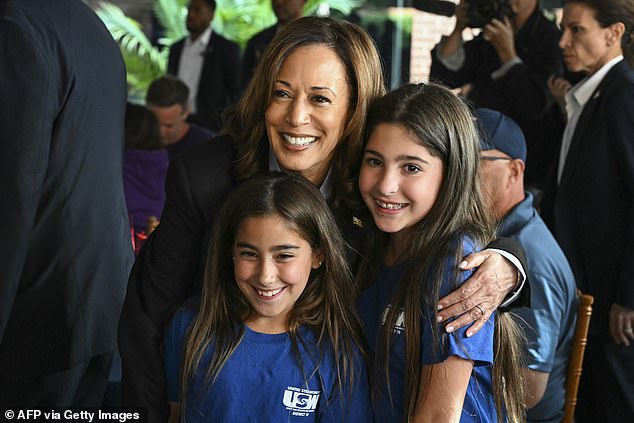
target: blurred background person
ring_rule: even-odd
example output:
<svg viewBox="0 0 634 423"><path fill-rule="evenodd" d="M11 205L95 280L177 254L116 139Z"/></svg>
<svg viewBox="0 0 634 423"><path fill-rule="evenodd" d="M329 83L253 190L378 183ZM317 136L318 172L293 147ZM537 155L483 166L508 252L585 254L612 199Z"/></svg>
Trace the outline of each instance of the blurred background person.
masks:
<svg viewBox="0 0 634 423"><path fill-rule="evenodd" d="M126 281L133 260L123 188L122 166L124 113L126 94L126 76L120 50L99 18L81 0L2 0L0 4L0 122L3 152L0 156L0 198L3 204L0 234L0 407L38 407L101 406L113 355L116 349L116 330L125 293Z"/></svg>
<svg viewBox="0 0 634 423"><path fill-rule="evenodd" d="M634 141L634 73L624 57L632 57L632 35L634 28L634 2L630 0L565 0L562 24L563 32L560 42L565 63L570 71L582 72L588 75L565 93L565 105L568 119L563 138L557 167L553 173L555 234L572 267L579 289L595 297L583 367L576 416L577 422L634 422ZM556 85L567 86L554 79L551 85Z"/></svg>
<svg viewBox="0 0 634 423"><path fill-rule="evenodd" d="M214 134L209 130L195 123L186 121L190 115L190 107L187 101L189 94L189 89L183 81L173 76L165 75L155 80L150 84L146 96L146 105L155 115L159 123L161 139L166 146L170 160L176 156L196 145L212 139Z"/></svg>
<svg viewBox="0 0 634 423"><path fill-rule="evenodd" d="M456 9L456 24L450 35L444 37L432 51L431 79L441 81L452 88L469 87L463 92L475 105L500 111L518 123L526 138L528 150L525 175L527 187L543 189L545 175L555 159L563 128L562 122L547 86L547 79L551 74L562 75L563 67L561 51L558 45L560 33L554 23L545 18L537 0L509 0L509 8L500 10L501 15L487 22L470 22L469 4L468 0L462 0ZM482 25L482 32L472 40L464 42L462 34L467 26ZM475 14L478 18L483 14Z"/></svg>
<svg viewBox="0 0 634 423"><path fill-rule="evenodd" d="M170 49L167 70L168 74L178 76L190 89L188 102L191 109L190 120L215 132L222 127L221 115L224 108L230 104L238 97L240 88L241 53L240 48L237 44L224 38L212 30L210 25L213 19L216 5L214 0L191 0L189 3L186 24L189 35L173 44Z"/></svg>
<svg viewBox="0 0 634 423"><path fill-rule="evenodd" d="M280 29L290 22L301 17L302 17L306 0L271 0L271 4L277 20L276 24L261 31L250 38L248 42L243 56L242 75L242 84L244 90L249 82L261 57L271 41Z"/></svg>
<svg viewBox="0 0 634 423"><path fill-rule="evenodd" d="M512 312L522 318L519 320L527 340L527 367L526 371L527 389L526 404L528 422L561 423L564 409L566 376L569 354L576 321L576 285L571 268L563 252L533 206L532 194L524 190L524 173L527 148L523 134L518 125L502 113L487 108L478 108L476 114L482 131L481 148L481 177L484 190L491 210L500 222L498 236L516 238L521 244L526 254L531 291L530 307L516 308Z"/></svg>
<svg viewBox="0 0 634 423"><path fill-rule="evenodd" d="M155 115L144 106L128 103L126 107L125 126L125 152L123 169L125 197L129 216L135 253L139 251L150 230L149 223L150 219L159 220L166 200L165 183L169 161L167 151L161 139L158 121Z"/></svg>

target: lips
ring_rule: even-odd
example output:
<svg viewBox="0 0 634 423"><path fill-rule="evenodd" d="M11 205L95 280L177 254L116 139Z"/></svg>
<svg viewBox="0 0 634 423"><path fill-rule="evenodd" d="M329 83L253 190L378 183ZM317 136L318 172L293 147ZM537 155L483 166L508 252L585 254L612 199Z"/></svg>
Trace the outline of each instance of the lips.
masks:
<svg viewBox="0 0 634 423"><path fill-rule="evenodd" d="M270 290L263 290L255 288L254 288L257 294L261 299L270 300L277 298L285 288L286 287L281 287L283 288L279 288Z"/></svg>
<svg viewBox="0 0 634 423"><path fill-rule="evenodd" d="M312 136L292 136L288 134L281 134L286 144L293 146L299 146L301 147L309 145L315 142L319 138Z"/></svg>
<svg viewBox="0 0 634 423"><path fill-rule="evenodd" d="M380 201L375 199L375 201L379 208L388 210L393 211L395 211L403 209L409 206L408 205L407 203L388 203Z"/></svg>

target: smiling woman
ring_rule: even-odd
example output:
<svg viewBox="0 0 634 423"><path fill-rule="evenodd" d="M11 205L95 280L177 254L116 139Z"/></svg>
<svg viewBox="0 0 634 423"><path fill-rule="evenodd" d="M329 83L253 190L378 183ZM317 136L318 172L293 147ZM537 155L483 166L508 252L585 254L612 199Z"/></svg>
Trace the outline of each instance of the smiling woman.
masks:
<svg viewBox="0 0 634 423"><path fill-rule="evenodd" d="M299 48L288 56L281 68L273 87L271 102L265 113L266 129L271 148L282 170L297 172L316 185L321 186L326 176L336 148L344 130L349 108L349 86L343 65L331 49L322 45L316 45Z"/></svg>

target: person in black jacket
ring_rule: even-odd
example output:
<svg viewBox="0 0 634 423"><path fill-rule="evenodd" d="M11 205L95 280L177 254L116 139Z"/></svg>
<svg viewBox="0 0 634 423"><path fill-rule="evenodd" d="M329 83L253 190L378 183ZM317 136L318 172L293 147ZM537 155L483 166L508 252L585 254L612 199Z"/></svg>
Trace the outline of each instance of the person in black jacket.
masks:
<svg viewBox="0 0 634 423"><path fill-rule="evenodd" d="M261 172L280 170L299 174L318 186L327 200L348 243L351 265L362 253L360 242L363 224L351 200L361 158L362 141L368 104L385 92L379 55L371 37L357 25L328 18L304 17L292 22L277 35L240 101L227 110L224 134L176 157L170 164L166 185L167 200L160 225L147 240L138 257L132 271L120 325L119 342L123 363L123 405L147 407L152 421L165 420L168 412L161 358L161 345L166 317L177 305L200 290L200 279L203 271L201 259L206 250L206 235L227 195L240 181ZM462 289L444 301L443 317L465 314L453 323L457 327L476 321L474 331L482 326L493 311L516 285L517 270L493 251L476 256L470 263L487 261Z"/></svg>
<svg viewBox="0 0 634 423"><path fill-rule="evenodd" d="M222 126L222 111L237 98L240 92L240 73L241 69L240 48L237 44L222 37L211 29L210 24L214 16L215 6L215 0L191 0L188 7L187 26L190 35L174 43L170 48L167 69L167 73L177 76L187 84L190 90L191 121L217 132Z"/></svg>
<svg viewBox="0 0 634 423"><path fill-rule="evenodd" d="M511 9L506 16L491 20L475 39L463 42L462 34L469 24L467 0L462 0L456 10L456 23L451 35L442 38L440 42L432 51L431 79L439 81L453 88L464 87L464 93L476 106L500 111L518 123L526 137L528 151L525 176L527 186L543 189L546 174L555 157L563 128L563 123L547 86L548 77L553 74L562 75L563 67L561 51L558 45L560 33L555 24L545 18L536 0L510 0Z"/></svg>
<svg viewBox="0 0 634 423"><path fill-rule="evenodd" d="M124 115L126 102L126 79L124 65L119 48L99 18L81 0L1 0L0 5L0 120L2 147L0 158L0 200L2 204L0 236L0 407L40 407L101 406L116 344L116 330L133 256L123 186Z"/></svg>
<svg viewBox="0 0 634 423"><path fill-rule="evenodd" d="M583 367L576 416L577 422L634 422L634 220L634 141L634 72L625 59L633 55L634 3L630 0L569 0L565 3L562 25L564 31L560 43L564 51L564 59L569 70L583 72L587 77L570 88L565 97L568 120L557 165L553 171L555 236L569 260L579 289L595 297Z"/></svg>
<svg viewBox="0 0 634 423"><path fill-rule="evenodd" d="M280 29L290 22L303 16L303 10L306 0L271 0L272 7L277 19L276 24L261 31L250 38L247 44L243 57L242 82L243 90L247 86L255 71L256 67L269 44Z"/></svg>

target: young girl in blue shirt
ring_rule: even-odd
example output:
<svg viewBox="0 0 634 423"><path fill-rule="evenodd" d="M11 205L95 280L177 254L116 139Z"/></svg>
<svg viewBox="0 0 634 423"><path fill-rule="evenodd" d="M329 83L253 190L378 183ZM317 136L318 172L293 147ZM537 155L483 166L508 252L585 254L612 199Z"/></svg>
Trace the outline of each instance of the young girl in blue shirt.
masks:
<svg viewBox="0 0 634 423"><path fill-rule="evenodd" d="M241 422L366 422L372 419L365 365L360 346L361 327L350 302L353 297L352 281L346 262L345 245L331 212L316 187L303 178L291 175L271 174L253 178L237 187L219 212L211 236L200 305L197 311L186 308L176 312L168 326L164 348L166 373L171 412L170 421Z"/></svg>
<svg viewBox="0 0 634 423"><path fill-rule="evenodd" d="M447 334L437 322L436 304L439 298L456 288L470 275L456 270L463 257L487 244L494 235L493 221L483 205L479 177L479 136L469 109L459 98L446 88L432 84L408 84L388 94L374 103L369 113L364 152L358 181L359 193L369 213L363 221L367 234L368 257L362 263L358 273L358 283L363 287L358 304L369 345L374 350L373 395L374 421L379 422L471 422L522 421L523 417L519 332L508 314L495 312L478 333L467 335L467 327Z"/></svg>

